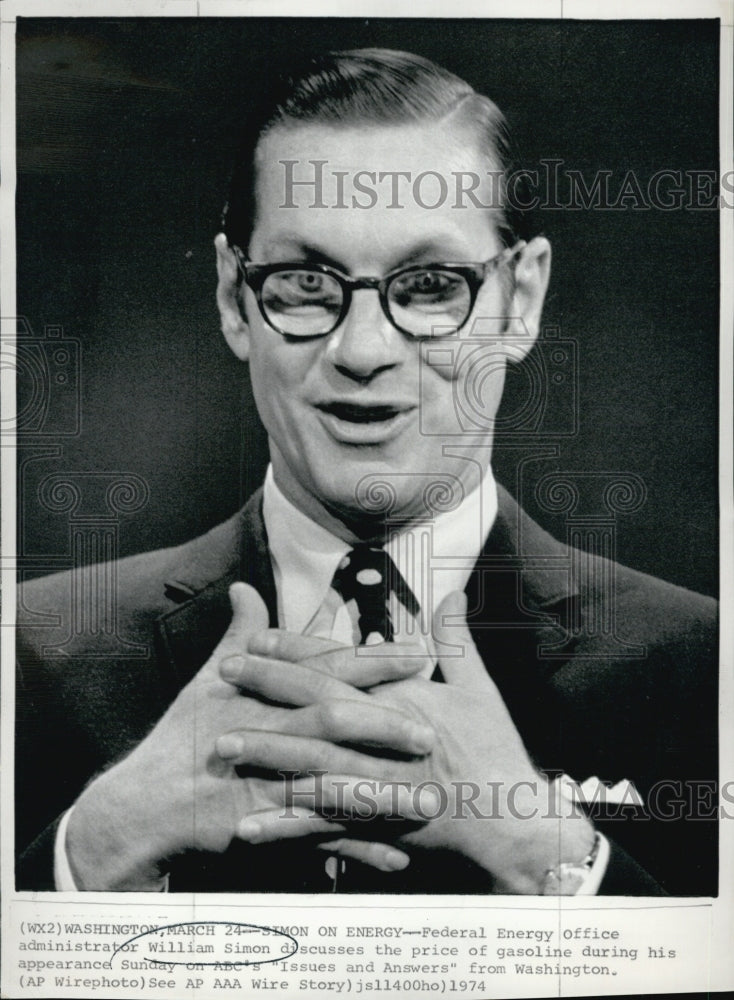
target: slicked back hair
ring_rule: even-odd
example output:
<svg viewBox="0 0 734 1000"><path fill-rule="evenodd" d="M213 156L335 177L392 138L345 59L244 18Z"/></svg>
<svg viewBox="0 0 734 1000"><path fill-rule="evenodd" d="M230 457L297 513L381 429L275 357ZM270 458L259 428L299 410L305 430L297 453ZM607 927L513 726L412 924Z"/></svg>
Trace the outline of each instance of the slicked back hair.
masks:
<svg viewBox="0 0 734 1000"><path fill-rule="evenodd" d="M427 59L414 54L389 49L369 48L329 52L309 60L294 73L280 78L249 117L231 179L229 194L222 216L222 227L229 241L246 251L255 219L255 192L258 144L272 129L305 124L356 126L392 125L427 122L437 123L449 119L475 138L478 150L486 159L486 169L506 176L513 166L505 119L498 107L488 98L477 93L467 82ZM504 183L493 187L498 193L497 217L498 233L505 244L510 245L518 238L528 238L527 220L524 214L504 203Z"/></svg>

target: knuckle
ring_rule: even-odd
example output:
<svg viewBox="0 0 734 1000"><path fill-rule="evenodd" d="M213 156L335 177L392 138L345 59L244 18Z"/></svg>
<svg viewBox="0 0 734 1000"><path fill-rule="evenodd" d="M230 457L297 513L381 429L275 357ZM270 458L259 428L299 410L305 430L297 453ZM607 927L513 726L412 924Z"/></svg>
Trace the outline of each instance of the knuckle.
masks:
<svg viewBox="0 0 734 1000"><path fill-rule="evenodd" d="M281 755L276 751L269 733L248 731L243 734L243 748L241 758L245 766L249 766L257 768L268 769L278 764L281 760Z"/></svg>
<svg viewBox="0 0 734 1000"><path fill-rule="evenodd" d="M342 673L344 664L344 654L342 649L336 651L332 651L315 653L303 658L302 663L316 672L329 677L340 675Z"/></svg>
<svg viewBox="0 0 734 1000"><path fill-rule="evenodd" d="M242 684L247 686L255 690L259 690L266 675L264 664L253 657L248 656L243 658L242 673Z"/></svg>
<svg viewBox="0 0 734 1000"><path fill-rule="evenodd" d="M410 653L396 656L393 661L394 670L396 674L402 677L407 677L412 675L420 669L424 661L414 654Z"/></svg>
<svg viewBox="0 0 734 1000"><path fill-rule="evenodd" d="M239 755L241 759L251 763L259 763L265 749L262 740L253 740L252 735L248 730L242 730L237 733L239 745Z"/></svg>
<svg viewBox="0 0 734 1000"><path fill-rule="evenodd" d="M315 740L310 750L309 760L306 763L306 770L310 771L317 770L321 770L328 771L330 762L327 747Z"/></svg>
<svg viewBox="0 0 734 1000"><path fill-rule="evenodd" d="M319 703L318 710L319 721L323 730L328 733L333 733L341 728L343 716L343 710L339 700L332 698L326 698Z"/></svg>
<svg viewBox="0 0 734 1000"><path fill-rule="evenodd" d="M248 651L255 654L274 657L278 655L280 648L280 637L277 631L273 630L266 630L252 634L248 641Z"/></svg>
<svg viewBox="0 0 734 1000"><path fill-rule="evenodd" d="M333 687L333 680L330 676L313 669L307 676L310 690L312 698L321 704L326 705L333 701L333 697L329 697L329 692Z"/></svg>

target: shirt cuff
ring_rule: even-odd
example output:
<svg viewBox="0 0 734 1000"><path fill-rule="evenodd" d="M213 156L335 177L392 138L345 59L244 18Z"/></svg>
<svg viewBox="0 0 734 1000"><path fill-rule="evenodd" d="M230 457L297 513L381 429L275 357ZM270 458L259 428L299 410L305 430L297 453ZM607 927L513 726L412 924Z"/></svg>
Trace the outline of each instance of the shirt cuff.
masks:
<svg viewBox="0 0 734 1000"><path fill-rule="evenodd" d="M57 891L77 891L77 889L66 852L66 833L72 810L70 808L63 816L58 826L55 840L54 857L54 875L55 887Z"/></svg>
<svg viewBox="0 0 734 1000"><path fill-rule="evenodd" d="M69 892L78 891L70 865L66 849L66 833L69 821L73 808L64 814L57 828L54 850L54 880L56 890ZM168 892L169 888L169 874L164 874L156 885L151 885L151 891Z"/></svg>
<svg viewBox="0 0 734 1000"><path fill-rule="evenodd" d="M596 857L592 865L586 878L575 894L577 896L590 896L597 895L608 866L610 854L610 846L608 841L605 836L597 831L598 843L598 849Z"/></svg>
<svg viewBox="0 0 734 1000"><path fill-rule="evenodd" d="M604 835L596 831L598 849L593 863L585 879L574 895L579 896L590 896L597 895L607 869L610 857L610 844ZM578 788L578 784L565 773L555 779L555 784L562 797L569 803L577 802L574 790Z"/></svg>

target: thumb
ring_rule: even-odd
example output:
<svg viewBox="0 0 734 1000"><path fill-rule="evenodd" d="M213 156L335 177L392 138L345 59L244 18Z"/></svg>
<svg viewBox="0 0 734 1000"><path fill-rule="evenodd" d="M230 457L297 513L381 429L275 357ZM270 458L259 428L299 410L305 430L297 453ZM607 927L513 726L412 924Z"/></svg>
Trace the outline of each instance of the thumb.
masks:
<svg viewBox="0 0 734 1000"><path fill-rule="evenodd" d="M244 652L246 647L246 640L251 634L269 628L269 615L265 604L259 593L251 586L242 582L234 582L229 589L229 595L232 607L233 617L224 639L232 639L238 646L237 652Z"/></svg>
<svg viewBox="0 0 734 1000"><path fill-rule="evenodd" d="M485 687L490 684L486 668L477 650L466 622L467 599L465 594L459 591L452 591L443 600L434 614L433 633L436 644L439 665L446 682L455 686L470 688Z"/></svg>
<svg viewBox="0 0 734 1000"><path fill-rule="evenodd" d="M223 661L236 657L243 657L246 651L249 637L252 633L266 629L270 623L267 609L258 592L251 586L242 582L234 582L229 589L229 595L233 616L228 628L212 653L191 682L195 685L208 684L212 681L222 682L221 667Z"/></svg>
<svg viewBox="0 0 734 1000"><path fill-rule="evenodd" d="M235 582L230 586L229 593L233 616L228 628L213 655L208 662L208 667L214 670L218 677L222 660L234 656L241 656L245 654L249 637L254 633L269 628L269 617L267 609L259 593L251 586L242 582Z"/></svg>

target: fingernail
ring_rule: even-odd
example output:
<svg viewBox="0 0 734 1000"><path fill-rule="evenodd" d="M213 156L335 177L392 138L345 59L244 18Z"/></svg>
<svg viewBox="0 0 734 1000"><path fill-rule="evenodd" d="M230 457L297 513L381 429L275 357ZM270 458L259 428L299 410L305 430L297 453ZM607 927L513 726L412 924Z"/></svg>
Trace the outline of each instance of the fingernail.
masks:
<svg viewBox="0 0 734 1000"><path fill-rule="evenodd" d="M220 675L223 680L230 682L236 682L240 677L244 668L244 658L239 655L233 655L221 661L220 666Z"/></svg>
<svg viewBox="0 0 734 1000"><path fill-rule="evenodd" d="M428 789L421 788L419 791L418 801L414 803L415 810L422 818L429 819L435 818L440 808L440 803L436 793Z"/></svg>
<svg viewBox="0 0 734 1000"><path fill-rule="evenodd" d="M238 823L237 834L240 839L252 841L257 839L262 834L262 827L257 821L251 818L245 818Z"/></svg>
<svg viewBox="0 0 734 1000"><path fill-rule="evenodd" d="M384 858L384 865L386 870L391 871L397 871L405 869L409 865L410 860L406 855L401 852L395 851L389 851Z"/></svg>
<svg viewBox="0 0 734 1000"><path fill-rule="evenodd" d="M408 727L408 738L414 749L418 753L427 753L431 751L434 745L435 737L434 731L428 725L412 723Z"/></svg>
<svg viewBox="0 0 734 1000"><path fill-rule="evenodd" d="M242 738L234 734L227 734L218 737L215 744L217 753L222 759L231 759L239 757L242 753L244 749L244 742Z"/></svg>

